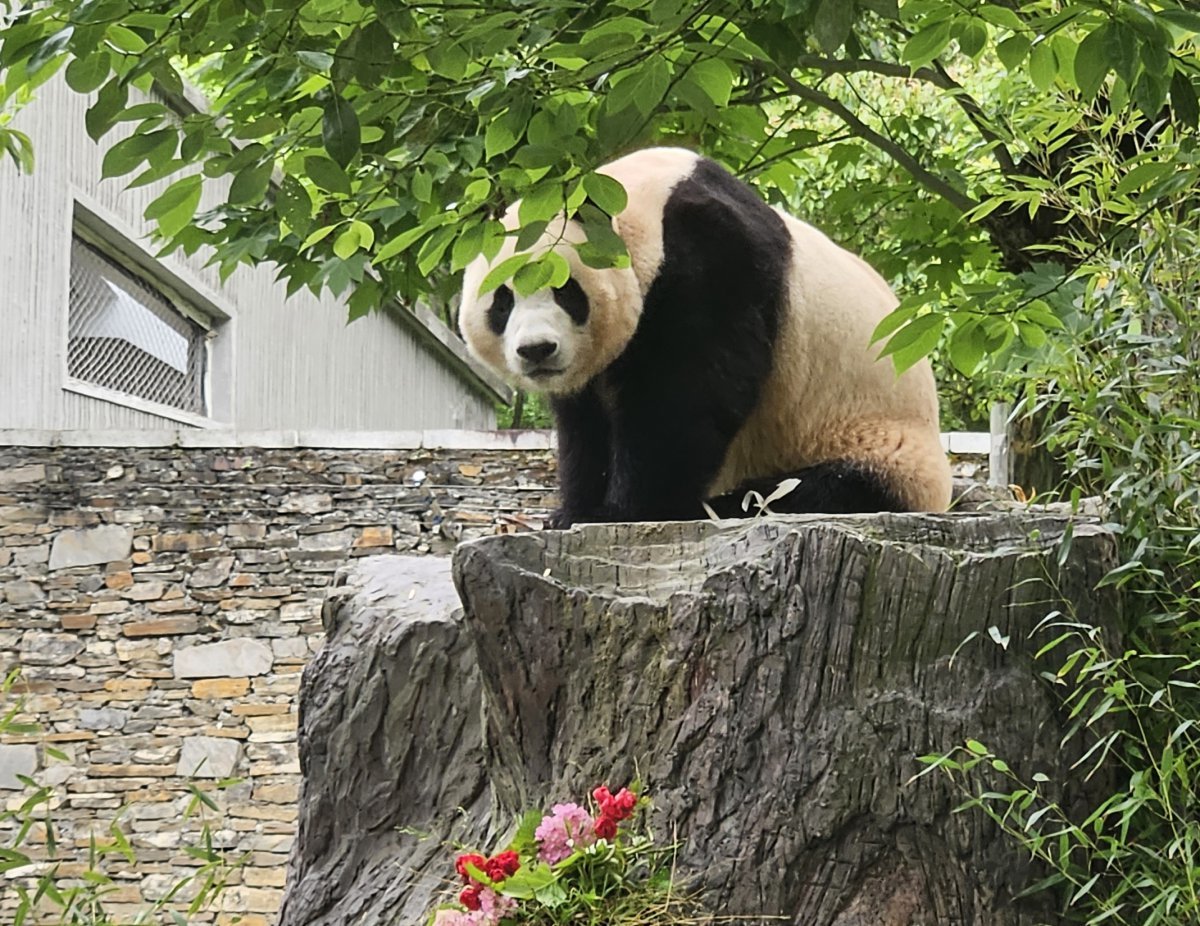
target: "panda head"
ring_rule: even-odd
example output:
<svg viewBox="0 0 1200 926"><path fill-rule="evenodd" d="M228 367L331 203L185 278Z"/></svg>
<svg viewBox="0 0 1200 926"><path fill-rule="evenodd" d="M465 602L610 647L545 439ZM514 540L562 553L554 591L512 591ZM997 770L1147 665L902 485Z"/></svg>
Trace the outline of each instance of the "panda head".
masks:
<svg viewBox="0 0 1200 926"><path fill-rule="evenodd" d="M572 275L562 287L544 289L526 296L516 294L510 282L488 292L480 292L480 284L490 270L514 253L513 237L509 236L498 254L490 260L480 257L465 269L459 327L471 353L517 389L562 396L579 391L618 357L634 334L643 301L634 275L628 268L593 269L580 262L572 243L582 241L582 231L574 222L554 223L532 250L536 255L552 247L566 259ZM515 221L515 206L506 217L506 226Z"/></svg>

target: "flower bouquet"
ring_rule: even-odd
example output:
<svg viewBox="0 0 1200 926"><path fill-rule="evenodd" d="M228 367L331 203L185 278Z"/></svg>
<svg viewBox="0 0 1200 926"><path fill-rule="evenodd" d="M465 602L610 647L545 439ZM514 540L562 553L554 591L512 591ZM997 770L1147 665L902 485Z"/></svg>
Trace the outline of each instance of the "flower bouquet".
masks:
<svg viewBox="0 0 1200 926"><path fill-rule="evenodd" d="M536 810L526 814L509 847L489 857L473 853L459 854L454 865L462 885L455 904L446 904L433 912L431 926L561 926L579 924L614 926L685 926L707 922L692 899L677 890L672 881L674 848L656 846L647 831L635 827L639 810L649 803L626 787L614 794L604 785L593 790L591 810L575 803L555 804L548 815Z"/></svg>

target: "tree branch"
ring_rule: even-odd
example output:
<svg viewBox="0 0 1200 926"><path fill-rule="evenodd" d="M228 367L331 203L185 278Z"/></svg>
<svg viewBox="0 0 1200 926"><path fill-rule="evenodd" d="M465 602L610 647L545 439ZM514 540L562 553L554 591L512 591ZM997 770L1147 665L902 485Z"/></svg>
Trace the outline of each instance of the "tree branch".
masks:
<svg viewBox="0 0 1200 926"><path fill-rule="evenodd" d="M924 167L907 151L895 142L882 135L863 122L841 102L801 82L785 70L780 69L773 74L796 96L811 102L841 119L854 134L887 154L910 174L920 184L964 213L980 205L976 201Z"/></svg>
<svg viewBox="0 0 1200 926"><path fill-rule="evenodd" d="M836 60L813 55L804 55L795 59L793 63L796 67L818 70L825 74L871 73L926 82L947 91L955 102L963 111L985 140L992 144L995 157L1005 175L1016 173L1017 167L1004 142L990 125L988 118L977 101L966 92L963 87L950 76L939 62L934 62L934 67L924 67L913 70L905 65L870 59L856 59Z"/></svg>

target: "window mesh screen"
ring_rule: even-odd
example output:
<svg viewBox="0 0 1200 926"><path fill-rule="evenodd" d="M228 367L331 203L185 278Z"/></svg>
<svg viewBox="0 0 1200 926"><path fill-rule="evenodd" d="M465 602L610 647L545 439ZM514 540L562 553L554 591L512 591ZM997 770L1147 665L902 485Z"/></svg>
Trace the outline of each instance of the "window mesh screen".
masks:
<svg viewBox="0 0 1200 926"><path fill-rule="evenodd" d="M179 313L163 295L76 236L72 245L68 355L68 375L92 384L201 415L206 413L204 395L205 329Z"/></svg>

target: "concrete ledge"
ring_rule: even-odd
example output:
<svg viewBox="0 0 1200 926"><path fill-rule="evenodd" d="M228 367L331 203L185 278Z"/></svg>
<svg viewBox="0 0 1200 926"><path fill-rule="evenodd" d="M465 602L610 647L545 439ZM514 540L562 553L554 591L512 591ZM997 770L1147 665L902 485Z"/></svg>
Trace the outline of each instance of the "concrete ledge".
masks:
<svg viewBox="0 0 1200 926"><path fill-rule="evenodd" d="M987 456L990 452L992 444L993 436L986 432L963 432L954 431L941 433L941 438L943 449L950 453L958 455L976 455Z"/></svg>
<svg viewBox="0 0 1200 926"><path fill-rule="evenodd" d="M0 447L176 447L186 449L225 449L248 448L286 449L407 450L423 449L470 450L553 450L556 444L553 432L546 430L506 430L488 431L466 430L383 431L295 430L251 431L227 429L164 428L160 429L65 430L0 429Z"/></svg>
<svg viewBox="0 0 1200 926"><path fill-rule="evenodd" d="M86 430L52 430L0 429L0 447L176 447L188 449L221 448L408 450L423 449L456 450L553 450L556 445L554 432L547 430L498 430L494 431L439 429L396 431L288 430L250 431L229 429L166 428L160 429ZM991 448L992 436L985 432L946 432L941 435L942 448L953 454L986 456Z"/></svg>

